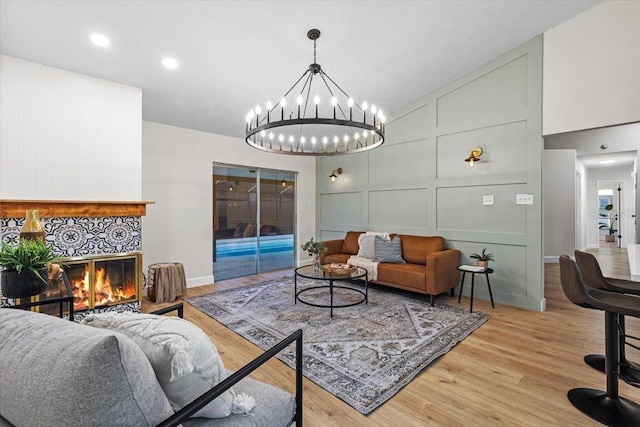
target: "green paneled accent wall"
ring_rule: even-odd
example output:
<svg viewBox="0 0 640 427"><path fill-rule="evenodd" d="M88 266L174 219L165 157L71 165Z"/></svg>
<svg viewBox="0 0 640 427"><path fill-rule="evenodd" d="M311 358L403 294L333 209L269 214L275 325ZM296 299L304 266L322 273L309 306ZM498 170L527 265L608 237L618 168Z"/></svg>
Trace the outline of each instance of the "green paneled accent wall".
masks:
<svg viewBox="0 0 640 427"><path fill-rule="evenodd" d="M497 257L492 264L495 271L491 278L495 302L536 310L544 310L541 185L543 144L541 132L542 78L542 36L539 36L388 116L385 145L371 152L353 155L317 158L317 236L324 240L340 238L349 230L370 230L422 235L440 235L446 238L448 246L462 251L462 262L472 264L469 255L486 248ZM480 161L471 169L464 160L476 145L485 150ZM533 194L534 205L516 205L516 194ZM480 278L475 297L488 299L488 293ZM344 172L334 183L328 177L331 171L341 166ZM483 206L483 195L494 195L494 206Z"/></svg>

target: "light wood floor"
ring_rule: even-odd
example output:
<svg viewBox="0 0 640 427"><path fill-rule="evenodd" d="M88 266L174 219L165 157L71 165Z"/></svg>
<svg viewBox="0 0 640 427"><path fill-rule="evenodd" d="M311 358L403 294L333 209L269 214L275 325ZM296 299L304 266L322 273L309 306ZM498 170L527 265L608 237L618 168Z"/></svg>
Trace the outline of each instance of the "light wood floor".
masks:
<svg viewBox="0 0 640 427"><path fill-rule="evenodd" d="M558 264L545 264L545 293L548 311L541 313L500 305L492 309L489 302L475 299L474 309L490 313L494 316L467 338L421 373L409 384L369 416L362 415L309 380L304 379L304 422L306 426L476 426L516 425L521 426L582 426L599 425L573 408L565 396L568 390L575 387L605 388L605 376L585 364L582 359L585 354L604 352L604 316L602 312L581 308L572 304L565 298L560 285ZM197 324L207 332L217 347L226 367L236 370L261 353L260 349L189 305L185 303L185 318ZM598 257L605 276L629 278L626 250L602 248L592 252ZM294 372L279 360L272 360L253 376L294 393ZM290 275L290 270L223 281L212 285L189 289L187 297ZM640 391L620 381L620 395L640 403ZM640 319L627 319L627 333L640 336ZM457 298L441 295L437 300L458 307ZM146 301L142 306L146 312L168 304L158 305ZM628 358L640 361L640 352L628 350ZM463 297L460 306L468 308L468 299Z"/></svg>

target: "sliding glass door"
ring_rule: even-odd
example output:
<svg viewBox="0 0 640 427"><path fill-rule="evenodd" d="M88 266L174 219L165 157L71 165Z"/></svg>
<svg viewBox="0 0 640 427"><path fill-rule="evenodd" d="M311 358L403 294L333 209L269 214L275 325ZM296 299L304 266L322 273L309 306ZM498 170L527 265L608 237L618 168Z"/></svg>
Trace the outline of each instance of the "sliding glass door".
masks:
<svg viewBox="0 0 640 427"><path fill-rule="evenodd" d="M292 172L221 165L213 165L213 273L215 280L220 280L280 269L294 267L295 194L295 174Z"/></svg>

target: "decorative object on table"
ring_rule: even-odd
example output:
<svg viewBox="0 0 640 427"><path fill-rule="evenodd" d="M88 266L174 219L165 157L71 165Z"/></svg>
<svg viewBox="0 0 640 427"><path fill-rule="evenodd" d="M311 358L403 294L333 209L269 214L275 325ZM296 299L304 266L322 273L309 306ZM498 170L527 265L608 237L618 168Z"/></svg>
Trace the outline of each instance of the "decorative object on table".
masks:
<svg viewBox="0 0 640 427"><path fill-rule="evenodd" d="M607 204L604 209L608 212L606 214L602 213L599 214L600 218L607 221L605 223L601 223L599 226L600 229L608 229L608 233L605 237L605 241L610 242L615 242L615 233L619 230L614 229L617 218L617 212L613 211L613 204Z"/></svg>
<svg viewBox="0 0 640 427"><path fill-rule="evenodd" d="M4 269L0 273L1 290L3 295L9 298L20 298L33 296L43 292L48 287L48 264L57 258L51 247L45 243L43 239L31 240L21 240L15 248L3 243L0 249L0 266Z"/></svg>
<svg viewBox="0 0 640 427"><path fill-rule="evenodd" d="M307 37L314 42L314 53L313 62L303 74L275 105L270 101L266 102L264 113L261 106L257 105L249 111L246 117L245 140L251 147L268 152L295 155L336 155L361 152L376 148L383 144L386 119L380 108L363 101L360 105L353 99L327 75L316 61L316 42L320 35L319 29L308 30Z"/></svg>
<svg viewBox="0 0 640 427"><path fill-rule="evenodd" d="M147 295L151 301L158 303L165 302L171 302L175 301L177 297L186 293L186 277L182 263L175 262L158 263L149 265L148 270L148 282Z"/></svg>
<svg viewBox="0 0 640 427"><path fill-rule="evenodd" d="M320 271L321 266L320 263L320 255L327 249L325 244L322 242L314 242L313 236L308 242L304 243L301 247L303 251L308 252L309 256L313 256L313 260L312 262L314 267L314 271Z"/></svg>
<svg viewBox="0 0 640 427"><path fill-rule="evenodd" d="M446 353L489 319L490 315L445 305L430 306L421 298L414 298L406 294L369 289L369 304L352 306L347 310L337 310L331 319L324 308L294 303L294 278L287 278L189 298L187 302L260 347L267 348L291 330L303 329L304 375L363 414L370 413L389 399L431 363ZM325 289L305 293L307 300L321 304L328 304L330 298ZM352 292L334 289L334 304L344 304L360 297ZM294 348L290 347L278 357L292 368L294 365ZM316 281L298 278L298 288L317 286Z"/></svg>
<svg viewBox="0 0 640 427"><path fill-rule="evenodd" d="M481 255L476 253L471 255L470 256L471 259L476 259L477 261L477 266L487 268L488 266L488 262L490 261L494 261L493 254L491 253L487 253L486 250L488 248L483 248Z"/></svg>
<svg viewBox="0 0 640 427"><path fill-rule="evenodd" d="M44 227L40 221L39 212L38 210L26 210L25 221L19 235L21 240L33 240L44 239Z"/></svg>
<svg viewBox="0 0 640 427"><path fill-rule="evenodd" d="M358 267L347 264L339 263L333 263L329 264L326 264L321 267L328 272L334 274L350 274L354 272Z"/></svg>

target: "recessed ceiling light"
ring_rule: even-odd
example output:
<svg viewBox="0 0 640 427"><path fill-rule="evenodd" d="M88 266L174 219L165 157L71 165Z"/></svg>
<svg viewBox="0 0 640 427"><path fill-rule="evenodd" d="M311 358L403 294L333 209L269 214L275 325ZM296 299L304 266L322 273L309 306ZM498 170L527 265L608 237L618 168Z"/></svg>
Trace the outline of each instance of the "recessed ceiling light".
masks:
<svg viewBox="0 0 640 427"><path fill-rule="evenodd" d="M178 67L178 63L176 59L172 57L164 57L161 62L164 67L168 69L175 69Z"/></svg>
<svg viewBox="0 0 640 427"><path fill-rule="evenodd" d="M94 33L89 36L89 38L91 42L100 47L108 47L112 44L111 43L110 39L105 36L101 34Z"/></svg>
<svg viewBox="0 0 640 427"><path fill-rule="evenodd" d="M601 164L612 164L617 162L614 160L605 160L598 162Z"/></svg>

